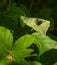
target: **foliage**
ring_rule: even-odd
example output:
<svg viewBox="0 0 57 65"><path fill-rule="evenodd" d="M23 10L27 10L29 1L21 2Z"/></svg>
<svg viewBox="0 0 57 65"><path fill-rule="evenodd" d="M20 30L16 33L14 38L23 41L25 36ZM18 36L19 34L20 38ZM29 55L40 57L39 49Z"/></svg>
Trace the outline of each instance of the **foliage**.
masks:
<svg viewBox="0 0 57 65"><path fill-rule="evenodd" d="M6 65L14 63L18 63L18 65L20 64L21 65L25 65L23 64L28 65L32 65L30 64L38 65L36 64L42 65L40 64L48 65L52 65L56 63L54 62L57 62L57 60L56 60L54 59L56 58L57 59L57 55L56 56L57 52L57 42L53 40L47 36L45 35L47 34L42 34L41 32L36 30L36 32L32 34L28 35L30 34L27 34L21 37L17 40L16 40L14 44L13 43L13 37L11 32L9 32L11 31L6 28L2 27L0 27L0 37L1 41L0 39L0 44L1 54L0 52L1 60L0 59L1 63L3 63L3 65L5 65L6 64ZM25 57L26 58L29 59L27 58L32 57L33 57L33 59L36 54L36 59L34 61L32 60L26 61ZM37 48L38 47L37 49L39 50L35 51L35 49L36 47L34 49L34 46L32 46L33 43L36 44ZM4 61L7 59L8 62L6 62ZM31 63L28 61L32 61ZM46 23L46 22L47 21L43 22ZM44 26L44 24L41 25ZM50 54L53 53L53 55ZM52 60L53 58L54 60L54 61ZM39 62L34 62L37 61ZM39 26L41 26L40 24ZM7 34L9 35L6 35ZM33 47L30 47L31 46ZM5 64L4 63L5 62Z"/></svg>
<svg viewBox="0 0 57 65"><path fill-rule="evenodd" d="M56 24L56 20L57 14L56 16L57 7L56 9L57 4L55 3L54 5L54 2L57 2L56 0L54 1L55 0L51 1L53 0L47 0L47 3L45 0L41 1L43 0L36 0L38 1L32 0L26 0L28 1L24 0L25 1L21 0L0 0L0 65L57 65L57 41L54 40L57 40L57 39L56 35L55 37L54 34L57 35L54 32L54 30L57 30L56 28L57 28L55 24Z"/></svg>

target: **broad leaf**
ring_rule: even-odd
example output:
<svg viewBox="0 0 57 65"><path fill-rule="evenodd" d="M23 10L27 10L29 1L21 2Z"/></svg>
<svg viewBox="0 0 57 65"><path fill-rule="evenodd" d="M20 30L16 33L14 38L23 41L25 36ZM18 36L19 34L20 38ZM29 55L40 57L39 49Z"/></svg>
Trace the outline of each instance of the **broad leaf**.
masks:
<svg viewBox="0 0 57 65"><path fill-rule="evenodd" d="M38 32L38 31L43 34L47 34L46 33L50 25L50 21L45 20L40 18L33 18L21 16L21 18L25 24L32 28L36 31Z"/></svg>
<svg viewBox="0 0 57 65"><path fill-rule="evenodd" d="M35 33L31 34L35 37L35 42L34 42L37 46L38 47L38 51L37 60L39 61L44 65L53 65L56 61L57 63L57 42L54 40L53 40L49 37L45 35L43 35L39 33Z"/></svg>
<svg viewBox="0 0 57 65"><path fill-rule="evenodd" d="M51 49L57 49L57 42L53 40L49 37L45 35L43 35L39 33L35 33L31 34L35 37L35 44L38 46L39 50L39 56L43 54L45 52Z"/></svg>
<svg viewBox="0 0 57 65"><path fill-rule="evenodd" d="M32 49L28 49L28 48L34 41L34 37L30 35L26 34L28 35L25 35L18 39L14 44L12 51L12 56L15 58L16 62L22 63L24 65L24 64L26 61L25 62L24 58L30 56L30 54L33 50Z"/></svg>
<svg viewBox="0 0 57 65"><path fill-rule="evenodd" d="M2 57L6 55L6 51L7 53L10 49L11 50L13 42L13 37L10 31L7 29L1 26L0 29L0 59L1 57L4 58Z"/></svg>

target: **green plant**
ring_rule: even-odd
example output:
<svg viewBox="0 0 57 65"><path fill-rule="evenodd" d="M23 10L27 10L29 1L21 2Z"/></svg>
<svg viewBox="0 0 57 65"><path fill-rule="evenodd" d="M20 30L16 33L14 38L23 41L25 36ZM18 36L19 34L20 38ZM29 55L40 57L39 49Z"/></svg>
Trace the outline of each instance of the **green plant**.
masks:
<svg viewBox="0 0 57 65"><path fill-rule="evenodd" d="M57 65L57 41L54 40L57 40L57 37L56 37L50 33L54 31L56 27L54 29L55 24L54 19L56 19L57 21L56 16L57 16L56 13L56 9L57 9L55 5L57 4L52 2L55 2L51 0L49 0L47 2L44 0L45 1L39 0L36 1L32 0L33 1L28 0L26 1L28 1L27 4L28 4L29 1L30 5L27 5L26 6L25 0L24 1L22 0L18 0L20 1L16 0L15 1L13 0L0 0L0 65ZM18 3L21 2L23 3ZM51 5L54 4L53 6ZM55 14L52 13L54 12ZM50 36L47 36L48 35Z"/></svg>
<svg viewBox="0 0 57 65"><path fill-rule="evenodd" d="M14 40L13 36L9 29L8 29L4 27L0 26L0 64L3 65L16 65L14 64L21 65L54 65L55 64L56 65L57 59L57 42L51 39L50 37L46 36L47 28L48 30L50 23L49 25L49 21L45 20L39 18L40 21L42 21L42 23L36 27L34 29L34 23L36 25L38 25L33 22L35 22L35 18L29 18L25 17L24 19L23 15L21 18L25 24L31 27L35 30L35 32L30 34L26 34L22 36L15 40L15 42L13 42ZM43 27L43 29L41 32L40 29L37 27ZM33 25L32 27L31 25L31 21ZM44 28L44 25L46 25L46 28ZM27 23L25 22L28 21ZM43 24L44 23L46 24Z"/></svg>

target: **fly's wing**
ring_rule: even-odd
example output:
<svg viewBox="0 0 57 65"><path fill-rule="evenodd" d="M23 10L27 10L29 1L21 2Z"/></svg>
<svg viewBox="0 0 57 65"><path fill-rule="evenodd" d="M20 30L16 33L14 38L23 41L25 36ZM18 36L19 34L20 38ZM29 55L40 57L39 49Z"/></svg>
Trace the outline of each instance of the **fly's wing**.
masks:
<svg viewBox="0 0 57 65"><path fill-rule="evenodd" d="M46 34L47 31L50 26L50 21L39 18L33 18L29 17L21 16L21 21L22 19L24 23L35 30L35 31L39 32L43 34Z"/></svg>

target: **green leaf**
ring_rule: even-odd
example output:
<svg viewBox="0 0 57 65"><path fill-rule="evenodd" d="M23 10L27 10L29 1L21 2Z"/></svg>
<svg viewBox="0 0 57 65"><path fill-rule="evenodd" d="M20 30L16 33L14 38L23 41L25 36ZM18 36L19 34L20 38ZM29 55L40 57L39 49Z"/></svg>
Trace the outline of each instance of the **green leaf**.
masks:
<svg viewBox="0 0 57 65"><path fill-rule="evenodd" d="M54 64L52 65L57 65L57 62Z"/></svg>
<svg viewBox="0 0 57 65"><path fill-rule="evenodd" d="M33 50L32 49L28 49L28 48L34 41L34 37L28 34L26 35L25 35L20 38L15 42L12 50L12 54L11 55L17 60L15 61L20 63L24 62L25 64L24 60L25 62L24 58L30 56L30 54Z"/></svg>
<svg viewBox="0 0 57 65"><path fill-rule="evenodd" d="M31 63L33 64L31 65L43 65L39 62L35 61Z"/></svg>
<svg viewBox="0 0 57 65"><path fill-rule="evenodd" d="M10 33L10 29L9 31L8 29L1 26L0 27L0 49L2 47L3 48L11 50L10 49L12 48L13 40L13 36L11 32Z"/></svg>
<svg viewBox="0 0 57 65"><path fill-rule="evenodd" d="M5 58L5 60L4 58L1 62L0 60L0 65L8 65L12 62L11 61Z"/></svg>
<svg viewBox="0 0 57 65"><path fill-rule="evenodd" d="M0 27L0 59L2 57L3 59L3 56L7 55L6 51L7 53L10 49L11 50L13 42L13 37L11 33L8 29L1 26Z"/></svg>
<svg viewBox="0 0 57 65"><path fill-rule="evenodd" d="M38 46L39 50L39 56L40 56L45 52L51 49L57 49L57 42L53 40L49 37L45 35L43 35L39 33L35 33L31 34L35 37L35 44Z"/></svg>
<svg viewBox="0 0 57 65"><path fill-rule="evenodd" d="M43 34L47 34L46 33L50 25L50 21L45 20L40 18L33 18L22 16L21 17L21 18L25 24L32 28L36 31L38 32L38 31ZM37 26L37 24L38 24L38 25Z"/></svg>

